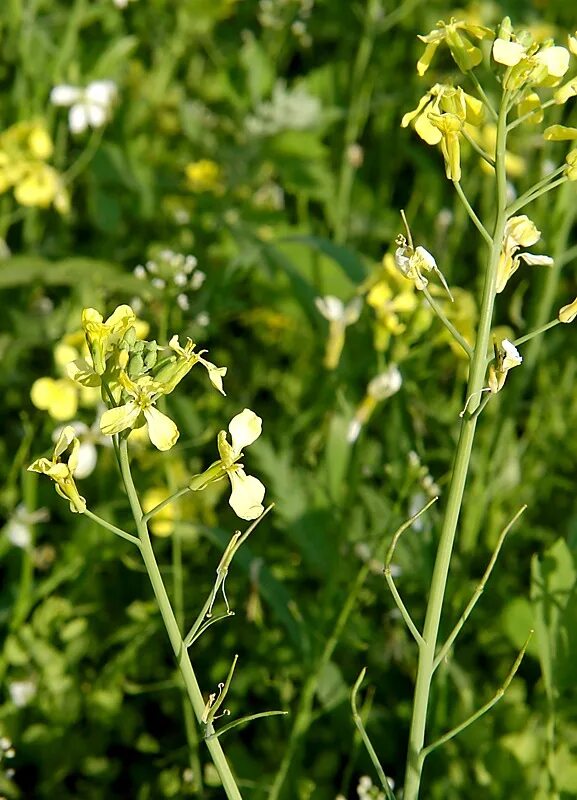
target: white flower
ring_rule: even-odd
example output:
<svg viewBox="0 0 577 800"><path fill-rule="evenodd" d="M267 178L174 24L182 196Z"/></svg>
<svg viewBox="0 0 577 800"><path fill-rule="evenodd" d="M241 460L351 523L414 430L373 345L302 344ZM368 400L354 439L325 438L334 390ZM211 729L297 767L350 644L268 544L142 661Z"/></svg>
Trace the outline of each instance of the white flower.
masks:
<svg viewBox="0 0 577 800"><path fill-rule="evenodd" d="M49 519L49 514L47 508L42 508L32 512L28 512L23 504L17 506L4 527L3 531L9 541L13 546L25 549L31 545L32 541L32 532L31 528L34 524L45 521Z"/></svg>
<svg viewBox="0 0 577 800"><path fill-rule="evenodd" d="M70 107L69 116L69 126L72 133L77 134L83 133L89 127L96 128L103 127L110 115L111 108L117 96L117 86L112 80L101 80L90 83L85 89L67 84L58 85L51 90L50 99L53 105L66 107Z"/></svg>
<svg viewBox="0 0 577 800"><path fill-rule="evenodd" d="M37 690L36 684L30 680L9 682L8 689L13 704L18 708L26 706L35 695Z"/></svg>
<svg viewBox="0 0 577 800"><path fill-rule="evenodd" d="M315 298L315 305L323 317L331 322L338 322L342 324L346 327L356 322L359 318L362 308L362 298L357 296L352 299L348 304L344 305L340 299L331 295L326 295L328 296Z"/></svg>
<svg viewBox="0 0 577 800"><path fill-rule="evenodd" d="M501 343L501 346L504 352L503 365L503 369L508 370L521 364L523 359L516 347L508 340L504 339Z"/></svg>
<svg viewBox="0 0 577 800"><path fill-rule="evenodd" d="M262 502L266 491L264 485L255 477L246 475L242 464L237 463L243 454L242 449L251 444L259 437L262 431L262 419L249 409L244 409L241 413L235 416L228 426L232 444L227 441L226 432L222 430L218 436L218 448L221 459L222 466L228 475L232 488L229 504L235 512L241 519L250 520L258 518L263 512L264 508Z"/></svg>
<svg viewBox="0 0 577 800"><path fill-rule="evenodd" d="M391 364L386 370L378 375L370 381L367 387L367 393L376 400L384 400L394 395L400 390L402 383L402 376L398 368L395 364Z"/></svg>

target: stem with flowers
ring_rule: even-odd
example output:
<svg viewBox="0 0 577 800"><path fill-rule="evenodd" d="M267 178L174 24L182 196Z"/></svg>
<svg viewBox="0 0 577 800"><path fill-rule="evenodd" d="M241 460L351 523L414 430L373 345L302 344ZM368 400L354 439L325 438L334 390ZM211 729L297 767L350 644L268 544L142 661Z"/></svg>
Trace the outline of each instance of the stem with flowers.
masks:
<svg viewBox="0 0 577 800"><path fill-rule="evenodd" d="M548 106L563 103L577 92L577 78L556 89L553 100L544 101L534 89L556 87L569 67L570 55L566 48L531 42L525 34L517 36L506 17L496 35L492 30L454 20L438 23L436 30L420 38L428 45L416 68L423 76L441 42L445 42L461 72L471 79L478 96L467 95L460 86L434 84L415 110L404 115L402 125L413 124L418 135L430 145L441 145L447 179L451 180L468 215L488 249L484 268L479 320L474 345L469 347L458 330L454 331L428 294L426 273L436 272L452 300L452 296L432 255L420 246L414 248L410 230L403 214L407 237L396 237L395 263L400 272L424 293L434 312L467 354L470 364L465 406L460 415L461 422L422 632L415 624L389 574L385 573L401 616L418 646L418 661L409 738L403 800L418 800L425 759L432 751L454 737L493 707L502 697L520 665L528 643L527 639L500 688L493 697L465 720L431 742L426 742L428 711L434 674L451 648L483 590L508 530L523 511L519 511L502 533L484 576L448 638L439 647L439 633L451 560L470 465L477 423L490 398L503 389L508 371L523 361L515 346L527 342L560 323L571 322L577 315L577 300L559 310L558 318L516 339L490 342L496 298L523 261L530 265L552 265L552 258L519 251L538 242L540 233L526 215L516 216L526 205L568 181L577 180L577 149L569 153L565 164L525 191L519 198L509 204L506 167L508 134L523 121L537 123ZM480 220L461 187L460 139L474 140L464 125L479 126L484 113L496 118L495 152L488 155L477 145L473 149L494 167L493 203L494 215L490 221ZM492 39L492 63L500 83L500 102L496 110L472 70L483 61L483 53L470 39ZM546 141L577 141L577 129L554 125L542 132ZM577 39L569 38L571 52L577 56ZM400 532L392 540L388 560L389 564ZM507 116L515 109L519 120L510 123ZM374 762L376 755L372 744L369 750ZM488 356L492 344L495 357ZM382 780L382 768L377 770Z"/></svg>

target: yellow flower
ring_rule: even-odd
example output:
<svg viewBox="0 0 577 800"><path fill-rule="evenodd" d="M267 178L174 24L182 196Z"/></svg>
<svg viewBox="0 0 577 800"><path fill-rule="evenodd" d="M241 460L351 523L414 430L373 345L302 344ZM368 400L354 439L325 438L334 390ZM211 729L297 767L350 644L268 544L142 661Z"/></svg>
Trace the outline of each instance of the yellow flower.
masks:
<svg viewBox="0 0 577 800"><path fill-rule="evenodd" d="M239 517L246 520L256 519L262 514L264 509L262 502L265 492L265 486L256 478L248 475L244 472L243 465L237 462L243 456L242 449L251 444L259 437L262 431L262 419L249 409L244 409L241 413L235 416L228 425L232 444L227 441L225 430L219 433L217 442L222 466L229 478L232 489L229 504Z"/></svg>
<svg viewBox="0 0 577 800"><path fill-rule="evenodd" d="M127 429L146 424L150 441L161 451L168 450L173 447L179 436L179 431L175 423L167 416L154 407L158 397L164 393L161 386L148 376L144 376L133 381L122 371L118 381L130 399L123 405L109 409L103 413L100 422L100 427L103 434L112 435L119 433Z"/></svg>
<svg viewBox="0 0 577 800"><path fill-rule="evenodd" d="M28 471L45 474L55 481L57 494L69 501L71 511L75 513L84 513L86 509L86 501L78 492L74 479L74 472L78 464L78 453L80 444L74 430L71 426L67 426L62 430L54 449L52 459L42 458L36 460L28 467ZM62 462L61 457L70 448L70 454L66 463Z"/></svg>
<svg viewBox="0 0 577 800"><path fill-rule="evenodd" d="M439 127L432 122L433 117L444 112L455 114L462 122L477 126L482 122L484 111L482 102L470 95L464 92L462 88L439 84L435 84L420 100L415 110L405 113L401 122L401 127L406 127L412 122L416 132L427 144L434 145L440 143L443 135Z"/></svg>
<svg viewBox="0 0 577 800"><path fill-rule="evenodd" d="M456 64L462 72L467 72L480 64L482 60L482 51L470 42L470 36L478 40L492 38L493 33L490 29L483 26L468 23L451 18L448 23L439 20L435 29L425 35L417 37L426 44L425 50L417 64L418 74L422 76L427 71L438 48L442 42L446 43Z"/></svg>
<svg viewBox="0 0 577 800"><path fill-rule="evenodd" d="M572 149L566 157L566 168L564 173L570 181L577 180L577 149Z"/></svg>
<svg viewBox="0 0 577 800"><path fill-rule="evenodd" d="M169 346L178 355L163 365L154 375L154 379L162 388L164 395L172 392L176 386L186 375L196 363L201 363L207 370L209 379L218 391L225 395L222 379L227 373L227 367L219 367L201 357L205 351L194 352L196 346L189 337L184 348L180 345L178 335L174 335L169 342Z"/></svg>
<svg viewBox="0 0 577 800"><path fill-rule="evenodd" d="M497 37L493 43L492 54L495 61L508 67L503 80L504 88L510 91L514 91L526 85L545 86L555 86L567 71L569 64L570 53L566 48L553 45L549 42L541 45L530 40L521 42L515 39L513 33L509 33L504 37Z"/></svg>
<svg viewBox="0 0 577 800"><path fill-rule="evenodd" d="M220 166L214 161L207 159L202 159L185 165L185 173L188 187L195 193L210 192L219 193L223 190L222 181L222 172Z"/></svg>
<svg viewBox="0 0 577 800"><path fill-rule="evenodd" d="M24 206L46 208L53 204L61 214L69 211L69 196L57 171L45 162L52 155L53 149L52 141L44 126L37 122L19 122L0 134L0 193L12 188L17 202Z"/></svg>
<svg viewBox="0 0 577 800"><path fill-rule="evenodd" d="M135 313L129 305L119 305L104 323L102 315L94 308L85 308L82 313L82 326L85 333L87 345L93 362L94 370L98 375L102 375L106 369L106 358L109 351L136 321Z"/></svg>
<svg viewBox="0 0 577 800"><path fill-rule="evenodd" d="M345 305L338 297L331 295L315 298L315 304L319 312L329 323L329 334L327 342L324 363L326 369L334 369L338 366L344 345L346 328L358 321L362 308L362 299L356 296Z"/></svg>
<svg viewBox="0 0 577 800"><path fill-rule="evenodd" d="M541 265L552 266L553 260L548 256L538 256L528 253L519 253L520 248L532 246L539 241L541 234L532 221L525 215L510 217L505 227L503 244L497 272L496 292L499 293L503 291L509 279L519 267L521 259L530 265Z"/></svg>
<svg viewBox="0 0 577 800"><path fill-rule="evenodd" d="M34 382L31 389L31 399L34 406L39 409L47 412L54 419L58 421L66 421L71 419L75 416L78 405L78 390L70 380L64 379L54 379L50 377L41 377Z"/></svg>
<svg viewBox="0 0 577 800"><path fill-rule="evenodd" d="M406 330L407 322L415 312L419 304L414 283L399 272L395 264L394 257L390 252L383 257L382 269L376 281L369 289L366 298L367 304L374 309L377 319L376 337L375 345L378 350L386 350L391 336L398 336Z"/></svg>
<svg viewBox="0 0 577 800"><path fill-rule="evenodd" d="M563 323L570 323L574 320L577 315L577 297L573 302L563 307L559 310L558 317L559 321Z"/></svg>
<svg viewBox="0 0 577 800"><path fill-rule="evenodd" d="M256 519L262 514L264 509L262 502L266 491L264 485L256 478L245 473L243 465L237 462L243 456L242 449L251 444L259 437L262 431L262 419L249 409L245 409L233 418L229 424L231 443L227 440L226 431L219 431L217 442L220 458L201 474L194 476L189 485L190 490L199 491L228 475L232 489L229 504L239 517L246 520Z"/></svg>
<svg viewBox="0 0 577 800"><path fill-rule="evenodd" d="M492 394L496 394L502 389L509 370L520 365L523 360L515 346L509 340L503 339L499 347L495 346L495 364L492 364L489 370L489 388Z"/></svg>

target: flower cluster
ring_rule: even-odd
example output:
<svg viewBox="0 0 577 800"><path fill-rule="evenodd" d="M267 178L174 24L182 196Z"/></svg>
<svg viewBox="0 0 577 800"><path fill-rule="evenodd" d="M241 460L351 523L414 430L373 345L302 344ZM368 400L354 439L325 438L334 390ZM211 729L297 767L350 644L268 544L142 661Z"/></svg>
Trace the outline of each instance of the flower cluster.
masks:
<svg viewBox="0 0 577 800"><path fill-rule="evenodd" d="M156 256L135 267L133 271L135 276L145 284L149 285L153 290L167 292L169 299L173 299L184 312L190 308L190 294L199 290L202 286L206 278L205 273L197 268L198 264L196 257L191 254L185 255L169 249L161 249ZM139 297L131 303L133 307L138 307L141 302ZM196 322L202 324L202 318Z"/></svg>
<svg viewBox="0 0 577 800"><path fill-rule="evenodd" d="M54 106L69 107L68 121L70 130L73 134L81 134L89 128L100 128L109 120L113 105L117 97L117 86L112 80L100 80L92 82L85 88L64 84L53 87L49 98Z"/></svg>
<svg viewBox="0 0 577 800"><path fill-rule="evenodd" d="M39 122L18 122L0 134L0 194L12 189L16 201L23 206L46 208L52 205L62 214L68 213L70 205L69 197L61 177L57 171L47 163L53 153L53 143L43 123Z"/></svg>
<svg viewBox="0 0 577 800"><path fill-rule="evenodd" d="M197 161L188 163L184 168L187 186L193 193L203 193L207 192L217 194L221 194L224 190L221 167L214 161L207 159L201 159Z"/></svg>
<svg viewBox="0 0 577 800"><path fill-rule="evenodd" d="M85 358L76 358L68 366L68 377L82 387L98 388L107 409L101 414L99 426L102 435L123 437L135 429L145 429L153 445L162 452L171 449L179 438L179 431L175 422L156 407L158 400L172 392L197 363L204 367L213 386L224 396L223 379L228 369L217 366L202 356L207 351L199 350L189 337L183 346L177 335L172 336L167 347L158 346L157 342L138 338L136 314L129 305L121 305L105 320L95 308L85 308L82 313L82 324L87 352ZM265 489L259 479L246 475L241 462L242 449L255 441L262 431L262 420L252 411L246 409L231 420L229 427L231 442L227 440L226 432L221 431L218 438L219 459L200 476L195 476L189 488L196 491L228 475L232 488L230 505L241 519L254 519L262 514ZM67 425L59 434L51 459L41 458L34 461L29 470L48 475L55 482L57 492L68 500L72 511L82 513L86 511L86 501L78 492L73 478L78 477L80 444L73 426ZM62 457L68 452L68 457L65 462Z"/></svg>

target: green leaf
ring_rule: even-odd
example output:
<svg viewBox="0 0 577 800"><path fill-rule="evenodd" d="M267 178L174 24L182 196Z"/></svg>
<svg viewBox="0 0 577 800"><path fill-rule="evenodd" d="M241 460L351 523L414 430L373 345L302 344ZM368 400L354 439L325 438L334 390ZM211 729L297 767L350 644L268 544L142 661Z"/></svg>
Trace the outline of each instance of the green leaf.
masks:
<svg viewBox="0 0 577 800"><path fill-rule="evenodd" d="M327 256L335 262L343 271L349 280L355 284L359 284L363 282L367 275L367 270L363 261L358 253L346 247L342 246L322 237L312 236L291 236L279 241L285 241L302 243Z"/></svg>
<svg viewBox="0 0 577 800"><path fill-rule="evenodd" d="M577 659L577 596L575 592L577 573L571 552L563 539L559 539L541 558L534 556L532 563L532 573L531 596L535 613L535 627L545 687L549 696L552 700L564 689L574 685L574 665Z"/></svg>

